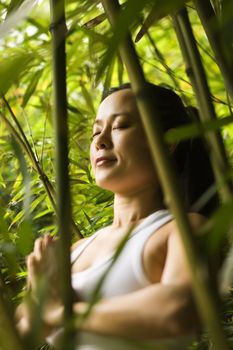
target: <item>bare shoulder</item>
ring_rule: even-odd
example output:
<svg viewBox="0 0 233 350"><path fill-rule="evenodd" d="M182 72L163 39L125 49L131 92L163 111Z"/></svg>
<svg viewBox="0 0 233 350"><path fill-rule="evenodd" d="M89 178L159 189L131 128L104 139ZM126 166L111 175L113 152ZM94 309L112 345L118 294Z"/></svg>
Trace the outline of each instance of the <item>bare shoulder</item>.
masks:
<svg viewBox="0 0 233 350"><path fill-rule="evenodd" d="M179 231L177 224L175 219L169 223L167 241L167 252L165 265L164 267L162 279L163 283L170 283L190 285L191 283L189 270L187 261L187 257ZM207 219L203 216L197 213L188 213L188 216L194 235L197 234L202 225L204 225Z"/></svg>
<svg viewBox="0 0 233 350"><path fill-rule="evenodd" d="M198 213L193 213L187 213L189 221L194 234L206 223L207 219L207 218L202 215ZM168 239L170 235L174 235L179 234L179 228L178 228L176 220L173 220L167 224Z"/></svg>
<svg viewBox="0 0 233 350"><path fill-rule="evenodd" d="M144 248L143 261L144 269L147 276L152 283L160 281L164 283L189 283L189 276L183 243L180 235L176 220L172 219L157 230L147 241ZM202 225L204 225L206 221L205 217L197 213L188 213L188 218L194 233L198 232Z"/></svg>

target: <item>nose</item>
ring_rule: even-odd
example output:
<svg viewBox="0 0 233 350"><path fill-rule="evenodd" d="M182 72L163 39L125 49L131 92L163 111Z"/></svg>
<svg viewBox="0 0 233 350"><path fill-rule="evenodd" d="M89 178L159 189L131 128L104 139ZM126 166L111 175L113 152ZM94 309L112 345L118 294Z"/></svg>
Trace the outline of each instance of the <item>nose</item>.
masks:
<svg viewBox="0 0 233 350"><path fill-rule="evenodd" d="M97 150L100 149L108 149L112 147L112 142L111 140L105 133L101 132L100 134L96 136L95 141L95 146Z"/></svg>

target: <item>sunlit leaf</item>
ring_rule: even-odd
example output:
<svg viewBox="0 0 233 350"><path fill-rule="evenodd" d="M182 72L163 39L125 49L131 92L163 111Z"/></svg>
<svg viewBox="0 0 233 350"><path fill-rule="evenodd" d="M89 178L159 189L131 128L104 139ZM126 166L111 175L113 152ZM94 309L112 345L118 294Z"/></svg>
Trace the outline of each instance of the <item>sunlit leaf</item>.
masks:
<svg viewBox="0 0 233 350"><path fill-rule="evenodd" d="M101 14L99 15L85 23L84 22L84 27L89 28L87 29L92 28L96 26L101 23L102 23L102 21L106 19L106 14Z"/></svg>
<svg viewBox="0 0 233 350"><path fill-rule="evenodd" d="M142 26L135 39L135 42L138 42L153 24L160 19L169 14L170 14L176 10L188 0L175 0L177 1L170 0L168 1L156 0L154 5L151 11L148 16L145 20Z"/></svg>
<svg viewBox="0 0 233 350"><path fill-rule="evenodd" d="M90 108L93 114L95 115L96 112L94 107L92 98L91 93L92 92L90 92L86 89L85 85L81 80L80 82L81 88L84 99L85 98L87 105L89 105Z"/></svg>
<svg viewBox="0 0 233 350"><path fill-rule="evenodd" d="M17 53L10 56L4 59L0 59L0 77L1 75L0 84L0 92L4 94L6 94L6 93L13 83L17 81L22 72L24 72L28 67L28 66L32 64L33 55L32 57L32 55L28 53L23 52L21 53Z"/></svg>
<svg viewBox="0 0 233 350"><path fill-rule="evenodd" d="M24 108L28 102L28 101L35 91L35 90L40 79L41 78L42 70L38 70L33 76L28 86L27 90L26 90L23 98L22 107Z"/></svg>

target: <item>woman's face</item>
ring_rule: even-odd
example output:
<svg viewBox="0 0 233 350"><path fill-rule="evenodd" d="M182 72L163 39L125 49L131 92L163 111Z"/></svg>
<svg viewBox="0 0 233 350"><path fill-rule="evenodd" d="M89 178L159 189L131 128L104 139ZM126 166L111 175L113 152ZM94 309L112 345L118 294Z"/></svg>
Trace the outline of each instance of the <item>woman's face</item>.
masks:
<svg viewBox="0 0 233 350"><path fill-rule="evenodd" d="M102 102L99 108L93 128L93 140L91 144L90 153L91 163L97 185L116 193L133 193L149 186L155 188L155 184L158 184L156 173L153 166L152 160L147 142L140 119L139 113L131 89L125 89L113 93Z"/></svg>

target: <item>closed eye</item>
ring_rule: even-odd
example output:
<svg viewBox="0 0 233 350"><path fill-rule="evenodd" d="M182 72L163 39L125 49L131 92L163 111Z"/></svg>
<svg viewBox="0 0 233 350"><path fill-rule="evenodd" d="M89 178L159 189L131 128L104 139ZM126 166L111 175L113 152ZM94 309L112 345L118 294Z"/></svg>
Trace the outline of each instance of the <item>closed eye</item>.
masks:
<svg viewBox="0 0 233 350"><path fill-rule="evenodd" d="M93 133L91 139L95 138L97 136L102 132L100 131Z"/></svg>
<svg viewBox="0 0 233 350"><path fill-rule="evenodd" d="M114 126L113 129L113 130L118 129L124 129L129 127L129 125L116 125L118 126Z"/></svg>

